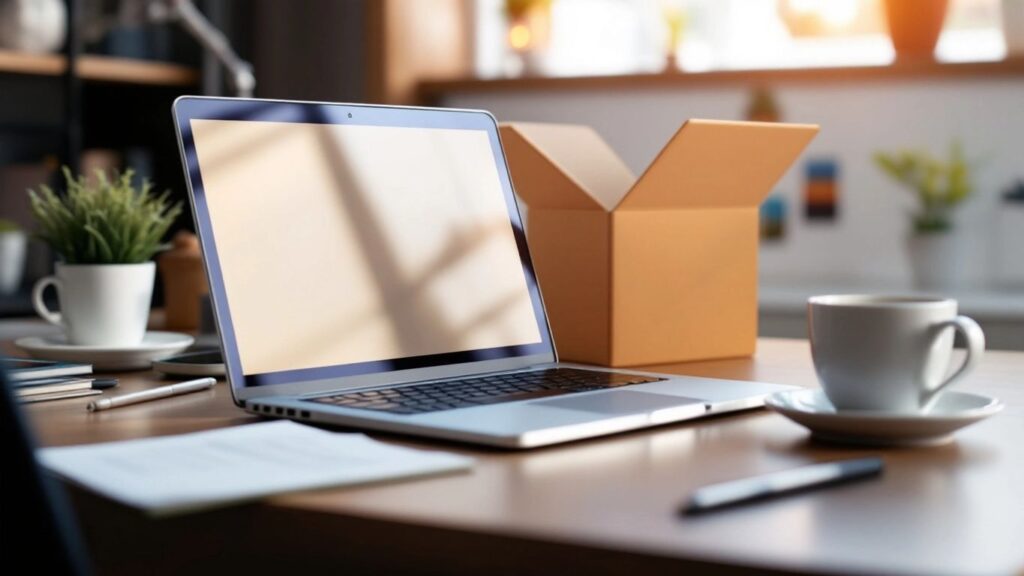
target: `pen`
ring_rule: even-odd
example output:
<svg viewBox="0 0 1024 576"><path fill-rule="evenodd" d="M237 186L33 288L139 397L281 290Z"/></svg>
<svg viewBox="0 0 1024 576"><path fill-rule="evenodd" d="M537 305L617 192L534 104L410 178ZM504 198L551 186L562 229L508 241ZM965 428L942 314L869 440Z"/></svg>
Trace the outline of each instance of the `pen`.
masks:
<svg viewBox="0 0 1024 576"><path fill-rule="evenodd" d="M215 378L202 378L196 380L188 381L147 390L98 400L91 402L87 405L87 410L91 412L104 410L121 406L154 400L209 389L216 384Z"/></svg>
<svg viewBox="0 0 1024 576"><path fill-rule="evenodd" d="M118 386L118 380L115 378L106 378L102 379L93 379L91 387L94 390L104 390Z"/></svg>
<svg viewBox="0 0 1024 576"><path fill-rule="evenodd" d="M732 505L794 493L808 489L838 484L879 475L883 469L883 461L876 457L861 458L820 463L760 476L705 486L694 491L682 510L684 514L692 515Z"/></svg>

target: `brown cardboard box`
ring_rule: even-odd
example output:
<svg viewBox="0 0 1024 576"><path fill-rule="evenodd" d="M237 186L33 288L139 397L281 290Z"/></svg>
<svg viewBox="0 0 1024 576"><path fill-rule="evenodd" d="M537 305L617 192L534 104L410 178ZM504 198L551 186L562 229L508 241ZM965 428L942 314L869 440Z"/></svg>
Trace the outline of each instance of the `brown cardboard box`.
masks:
<svg viewBox="0 0 1024 576"><path fill-rule="evenodd" d="M689 120L681 127L638 180L595 131L583 126L515 123L502 125L501 136L516 191L528 206L527 236L560 359L614 366L632 366L753 354L757 329L757 282L758 210L761 202L818 131L815 125Z"/></svg>

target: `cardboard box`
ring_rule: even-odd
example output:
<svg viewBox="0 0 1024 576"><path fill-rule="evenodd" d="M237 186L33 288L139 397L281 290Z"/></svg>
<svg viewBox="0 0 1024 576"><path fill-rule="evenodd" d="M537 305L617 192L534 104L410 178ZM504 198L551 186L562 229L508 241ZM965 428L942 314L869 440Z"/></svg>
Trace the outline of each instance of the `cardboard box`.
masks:
<svg viewBox="0 0 1024 576"><path fill-rule="evenodd" d="M501 136L516 191L528 206L527 236L560 359L613 366L631 366L749 355L755 351L757 328L758 206L818 131L815 125L690 120L684 123L638 180L594 130L581 126L515 123L501 125Z"/></svg>

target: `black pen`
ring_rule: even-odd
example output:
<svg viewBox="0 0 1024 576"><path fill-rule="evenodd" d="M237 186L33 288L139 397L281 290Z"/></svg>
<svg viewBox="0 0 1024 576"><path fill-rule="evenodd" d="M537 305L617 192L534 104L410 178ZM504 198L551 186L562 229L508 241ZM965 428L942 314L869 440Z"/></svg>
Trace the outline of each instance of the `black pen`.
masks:
<svg viewBox="0 0 1024 576"><path fill-rule="evenodd" d="M92 382L91 388L95 390L104 390L116 387L118 384L118 380L115 378L105 378L101 379L94 379Z"/></svg>
<svg viewBox="0 0 1024 576"><path fill-rule="evenodd" d="M839 484L880 475L883 469L883 461L876 457L861 458L820 463L754 477L705 486L694 491L680 512L690 515L747 502L765 499L815 488Z"/></svg>

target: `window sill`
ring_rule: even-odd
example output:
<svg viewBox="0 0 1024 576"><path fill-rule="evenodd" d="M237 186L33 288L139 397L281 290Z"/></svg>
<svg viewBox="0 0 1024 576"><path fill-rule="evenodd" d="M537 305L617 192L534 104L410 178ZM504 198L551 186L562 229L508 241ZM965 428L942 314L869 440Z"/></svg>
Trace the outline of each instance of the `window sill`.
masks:
<svg viewBox="0 0 1024 576"><path fill-rule="evenodd" d="M436 102L446 95L458 93L553 91L620 90L679 88L737 85L762 85L778 83L854 83L916 79L955 80L970 78L1024 77L1024 55L998 61L961 63L941 63L933 60L901 61L889 65L845 67L714 71L708 72L675 72L596 76L497 78L491 79L468 78L422 82L419 87L420 100L424 102Z"/></svg>

